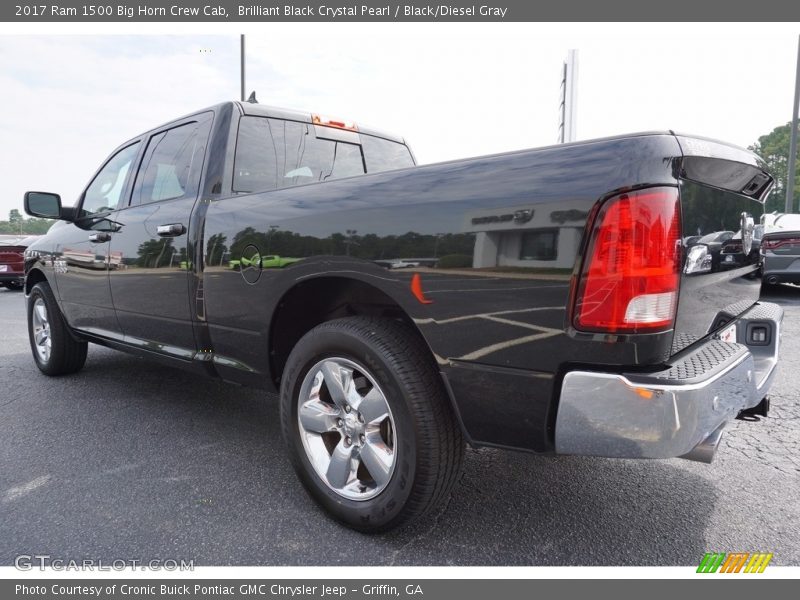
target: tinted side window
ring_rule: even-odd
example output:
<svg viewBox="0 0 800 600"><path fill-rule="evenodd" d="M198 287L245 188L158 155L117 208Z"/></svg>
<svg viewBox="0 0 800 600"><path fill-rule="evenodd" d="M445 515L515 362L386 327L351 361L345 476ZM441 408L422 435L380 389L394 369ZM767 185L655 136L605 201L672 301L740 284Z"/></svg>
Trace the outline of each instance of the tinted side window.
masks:
<svg viewBox="0 0 800 600"><path fill-rule="evenodd" d="M317 138L312 125L293 121L260 117L244 116L240 122L234 165L233 190L240 192L252 192L276 189L308 183L365 174L361 146L339 141Z"/></svg>
<svg viewBox="0 0 800 600"><path fill-rule="evenodd" d="M81 217L116 210L134 159L138 153L139 143L137 142L119 151L119 152L110 159L96 176L85 192L81 208Z"/></svg>
<svg viewBox="0 0 800 600"><path fill-rule="evenodd" d="M130 205L146 204L153 202L182 198L195 198L198 191L206 145L210 128L210 116L201 121L189 123L157 134L150 138L136 181Z"/></svg>
<svg viewBox="0 0 800 600"><path fill-rule="evenodd" d="M408 147L400 143L366 134L361 134L361 138L366 165L368 173L373 173L414 166L414 161Z"/></svg>
<svg viewBox="0 0 800 600"><path fill-rule="evenodd" d="M278 189L278 172L282 169L283 159L279 167L277 149L270 131L270 120L265 118L243 117L240 121L234 161L233 190L248 192Z"/></svg>

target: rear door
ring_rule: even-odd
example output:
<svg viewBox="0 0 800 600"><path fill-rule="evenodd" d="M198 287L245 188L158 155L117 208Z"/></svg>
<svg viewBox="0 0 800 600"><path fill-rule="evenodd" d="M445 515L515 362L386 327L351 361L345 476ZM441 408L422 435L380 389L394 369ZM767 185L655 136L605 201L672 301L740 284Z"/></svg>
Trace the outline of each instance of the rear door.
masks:
<svg viewBox="0 0 800 600"><path fill-rule="evenodd" d="M148 139L128 204L113 216L120 225L111 242L109 257L109 278L114 307L125 341L148 349L190 360L195 352L188 278L193 266L188 244L190 219L198 194L205 154L213 115L207 112L170 125L152 134Z"/></svg>

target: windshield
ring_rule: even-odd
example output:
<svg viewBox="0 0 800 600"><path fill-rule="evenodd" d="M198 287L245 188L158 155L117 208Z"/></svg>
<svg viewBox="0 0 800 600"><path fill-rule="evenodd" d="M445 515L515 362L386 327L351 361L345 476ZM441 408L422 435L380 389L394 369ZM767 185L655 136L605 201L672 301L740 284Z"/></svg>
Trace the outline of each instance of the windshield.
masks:
<svg viewBox="0 0 800 600"><path fill-rule="evenodd" d="M712 243L717 242L722 242L727 240L734 236L733 232L729 231L724 231L722 232L714 232L706 235L700 238L697 243L704 244Z"/></svg>
<svg viewBox="0 0 800 600"><path fill-rule="evenodd" d="M0 238L0 245L7 246L14 246L19 245L26 237L8 237L6 238Z"/></svg>

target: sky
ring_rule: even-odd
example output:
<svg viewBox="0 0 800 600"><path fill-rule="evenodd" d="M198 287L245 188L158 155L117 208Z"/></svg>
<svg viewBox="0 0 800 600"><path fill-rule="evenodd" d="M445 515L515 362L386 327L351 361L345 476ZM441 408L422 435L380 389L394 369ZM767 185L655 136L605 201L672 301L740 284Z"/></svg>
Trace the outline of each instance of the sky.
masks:
<svg viewBox="0 0 800 600"><path fill-rule="evenodd" d="M761 24L758 30L735 25L627 24L339 24L265 23L246 26L247 93L254 89L261 103L339 117L405 136L420 164L554 144L557 140L561 67L569 49L578 49L577 140L642 131L670 129L719 139L745 146L791 119L799 25ZM15 35L0 31L0 220L13 208L21 209L25 190L60 192L65 204L73 203L103 160L123 141L159 124L203 107L239 96L239 29L218 26L221 35L209 35L207 26L191 35L168 35L166 28L148 28L159 33L129 34L145 26L111 35Z"/></svg>

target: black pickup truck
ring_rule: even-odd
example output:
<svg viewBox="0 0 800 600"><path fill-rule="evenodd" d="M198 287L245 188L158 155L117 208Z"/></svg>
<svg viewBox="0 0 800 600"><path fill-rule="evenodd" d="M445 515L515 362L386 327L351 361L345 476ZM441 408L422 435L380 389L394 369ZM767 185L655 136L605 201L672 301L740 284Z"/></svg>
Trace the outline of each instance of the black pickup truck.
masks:
<svg viewBox="0 0 800 600"><path fill-rule="evenodd" d="M290 458L308 492L336 518L362 531L385 531L427 511L448 495L461 466L465 443L536 452L630 458L686 458L710 462L726 422L765 412L778 356L782 309L759 300L758 254L749 253L753 230L773 181L758 156L727 144L668 132L635 134L417 167L404 139L342 121L249 103L227 102L166 124L122 144L101 166L73 207L63 207L57 194L28 192L24 204L29 215L61 219L26 251L26 292L31 345L35 362L46 375L74 374L84 366L88 341L156 359L201 374L280 393L281 420ZM721 270L703 235L742 230L742 259L736 268Z"/></svg>

